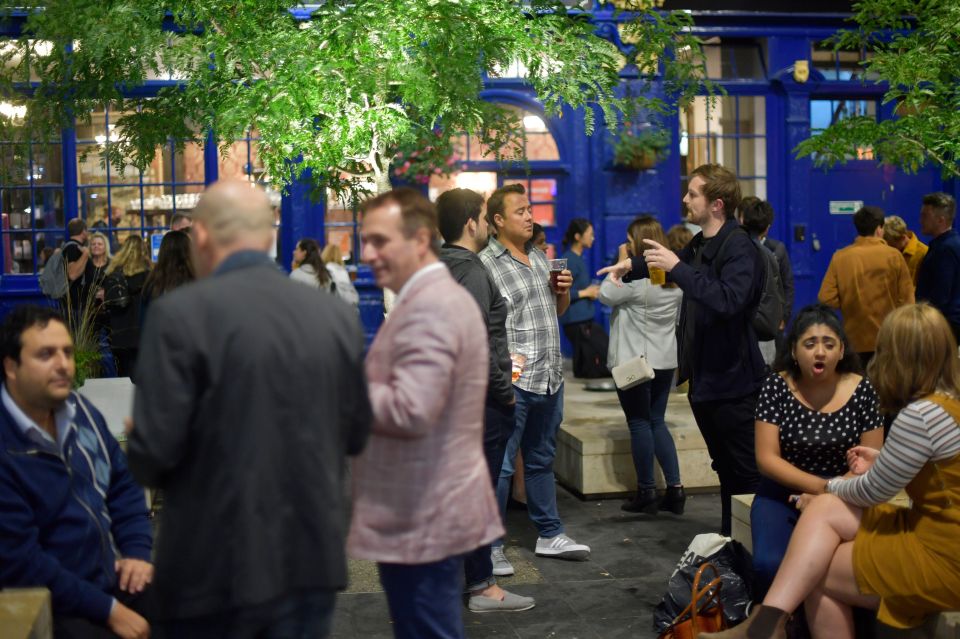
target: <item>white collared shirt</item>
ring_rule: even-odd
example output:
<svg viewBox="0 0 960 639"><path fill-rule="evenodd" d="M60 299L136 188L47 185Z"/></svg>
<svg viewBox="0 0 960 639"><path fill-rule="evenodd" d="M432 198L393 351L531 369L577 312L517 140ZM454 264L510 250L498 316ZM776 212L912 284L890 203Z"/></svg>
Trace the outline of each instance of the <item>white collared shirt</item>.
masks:
<svg viewBox="0 0 960 639"><path fill-rule="evenodd" d="M39 444L49 446L53 445L61 449L70 425L76 416L76 407L71 396L60 408L53 412L57 431L57 441L55 442L48 432L41 427L24 413L12 398L4 383L0 388L0 399L22 433L29 438Z"/></svg>
<svg viewBox="0 0 960 639"><path fill-rule="evenodd" d="M404 295L415 281L424 275L431 272L447 268L445 264L439 260L420 269L413 274L401 288L397 294L394 302L394 306L400 303Z"/></svg>

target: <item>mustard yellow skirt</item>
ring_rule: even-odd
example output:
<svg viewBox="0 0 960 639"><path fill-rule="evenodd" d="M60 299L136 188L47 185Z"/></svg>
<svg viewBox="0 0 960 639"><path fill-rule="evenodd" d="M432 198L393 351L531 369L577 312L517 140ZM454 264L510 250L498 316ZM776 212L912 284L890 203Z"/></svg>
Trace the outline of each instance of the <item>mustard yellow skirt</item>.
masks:
<svg viewBox="0 0 960 639"><path fill-rule="evenodd" d="M887 625L898 628L908 628L920 625L928 615L939 611L960 609L960 532L955 525L942 524L940 531L935 524L924 522L924 540L920 539L908 521L908 509L885 504L865 509L853 548L853 569L860 591L865 594L878 596L881 601L877 618ZM938 543L932 544L926 539L936 539Z"/></svg>

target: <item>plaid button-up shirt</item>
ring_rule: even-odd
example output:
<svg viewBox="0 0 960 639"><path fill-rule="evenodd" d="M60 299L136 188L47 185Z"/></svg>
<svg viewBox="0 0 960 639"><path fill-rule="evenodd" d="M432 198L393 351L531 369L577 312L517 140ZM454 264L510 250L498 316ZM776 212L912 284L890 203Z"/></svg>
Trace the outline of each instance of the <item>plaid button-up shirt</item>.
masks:
<svg viewBox="0 0 960 639"><path fill-rule="evenodd" d="M510 353L523 353L527 358L520 378L514 385L526 391L541 394L553 394L559 390L563 382L556 295L551 288L549 280L549 268L545 255L537 249L529 249L530 267L513 257L508 249L495 238L491 238L488 246L479 253L480 258L492 276L506 302L508 309L506 324Z"/></svg>

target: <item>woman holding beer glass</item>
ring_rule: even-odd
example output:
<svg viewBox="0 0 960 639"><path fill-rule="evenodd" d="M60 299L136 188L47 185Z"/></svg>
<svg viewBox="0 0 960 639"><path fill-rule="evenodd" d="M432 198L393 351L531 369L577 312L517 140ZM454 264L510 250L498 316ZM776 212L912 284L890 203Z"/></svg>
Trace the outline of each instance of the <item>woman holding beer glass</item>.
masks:
<svg viewBox="0 0 960 639"><path fill-rule="evenodd" d="M654 379L617 393L630 430L632 455L637 477L638 489L636 496L621 506L624 511L654 514L659 510L668 510L680 515L684 512L685 496L681 482L676 448L665 422L665 413L677 363L676 325L683 293L675 284L665 284L664 272L660 271L659 283L652 278L634 281L619 287L608 276L600 285L599 300L612 308L610 342L607 361L610 368L643 354L655 372ZM635 219L627 228L627 243L620 245L619 262L631 255L641 255L645 247L643 240L650 239L665 245L667 241L662 227L653 216L644 215ZM654 477L654 456L660 464L667 486L663 499L657 497Z"/></svg>

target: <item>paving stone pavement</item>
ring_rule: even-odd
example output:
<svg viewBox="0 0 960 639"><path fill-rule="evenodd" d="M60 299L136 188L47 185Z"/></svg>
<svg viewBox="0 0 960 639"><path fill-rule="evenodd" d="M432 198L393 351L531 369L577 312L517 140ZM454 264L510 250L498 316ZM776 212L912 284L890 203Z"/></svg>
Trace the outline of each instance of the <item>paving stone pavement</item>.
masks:
<svg viewBox="0 0 960 639"><path fill-rule="evenodd" d="M536 598L538 606L527 612L474 614L464 609L464 621L468 639L502 638L521 639L586 639L653 638L652 613L679 558L695 534L719 529L719 495L703 494L689 496L685 514L636 515L620 512L621 499L580 501L558 485L559 508L569 536L592 547L592 557L584 563L534 557L536 532L525 511L509 509L507 519L507 555L517 570L517 575L500 579L500 584L509 590ZM375 566L367 562L351 562L351 591L339 595L332 636L337 639L388 639L393 637L386 601L379 587Z"/></svg>

